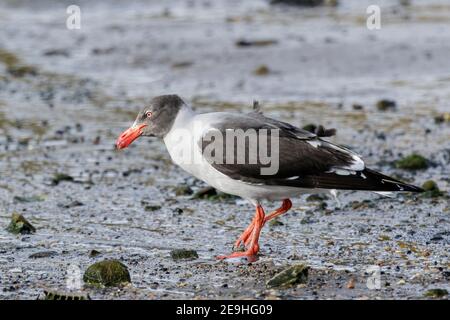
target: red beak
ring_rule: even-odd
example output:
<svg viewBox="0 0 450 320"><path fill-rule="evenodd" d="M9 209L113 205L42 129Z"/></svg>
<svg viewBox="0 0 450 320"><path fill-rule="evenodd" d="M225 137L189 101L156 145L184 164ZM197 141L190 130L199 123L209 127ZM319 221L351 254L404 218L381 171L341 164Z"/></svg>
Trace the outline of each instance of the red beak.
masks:
<svg viewBox="0 0 450 320"><path fill-rule="evenodd" d="M147 126L146 124L142 124L140 125L131 127L122 133L119 137L116 142L116 145L117 149L122 149L127 147L135 140L140 136L143 134L142 129Z"/></svg>

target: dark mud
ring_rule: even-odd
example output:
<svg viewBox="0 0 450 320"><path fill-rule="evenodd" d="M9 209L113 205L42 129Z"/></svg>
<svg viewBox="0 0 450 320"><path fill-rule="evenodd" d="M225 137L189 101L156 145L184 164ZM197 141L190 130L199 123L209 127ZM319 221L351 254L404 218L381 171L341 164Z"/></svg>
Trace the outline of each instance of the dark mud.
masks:
<svg viewBox="0 0 450 320"><path fill-rule="evenodd" d="M450 211L449 196L450 148L450 127L445 115L450 109L450 36L448 32L450 8L445 2L429 1L404 7L393 1L383 1L383 29L371 32L365 28L365 3L352 0L336 7L306 9L268 6L267 2L253 0L237 7L233 1L175 1L171 4L111 1L100 5L81 0L82 30L66 30L64 1L42 1L5 1L0 6L0 299L33 299L48 291L107 299L208 298L307 299L328 298L361 299L385 298L390 299L437 298L427 290L449 288ZM200 111L222 110L249 111L253 100L259 100L265 113L302 127L313 122L338 131L330 140L347 145L362 155L371 167L418 185L433 179L442 193L423 196L407 195L385 198L370 193L342 192L340 209L333 199L294 199L294 208L274 224L267 225L261 236L261 260L251 264L215 261L215 256L229 252L235 239L251 219L253 207L235 198L219 196L192 197L205 186L172 165L161 141L143 138L124 152L114 150L114 140L133 120L136 112L151 96L177 92ZM67 286L68 270L80 270L80 278L91 263L114 258L127 265L132 283L119 288L84 287L70 291ZM310 267L306 282L291 288L269 289L265 283L285 267L302 263ZM21 213L36 229L34 234L14 235L6 230L13 212ZM397 161L413 153L426 158L428 167L410 171L396 166ZM195 250L199 257L192 260L173 260L169 252L178 249ZM395 108L376 108L380 100L395 101ZM379 286L371 286L373 268L380 271ZM176 192L189 186L191 193Z"/></svg>

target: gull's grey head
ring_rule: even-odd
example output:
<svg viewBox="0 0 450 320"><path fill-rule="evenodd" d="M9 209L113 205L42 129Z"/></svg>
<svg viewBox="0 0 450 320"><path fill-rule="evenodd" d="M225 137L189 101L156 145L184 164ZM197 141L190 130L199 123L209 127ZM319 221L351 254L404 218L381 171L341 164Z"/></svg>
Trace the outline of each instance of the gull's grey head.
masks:
<svg viewBox="0 0 450 320"><path fill-rule="evenodd" d="M181 109L184 104L183 100L177 95L162 95L153 98L139 113L137 117L134 125L146 124L142 131L142 136L149 136L164 137L170 130L180 109Z"/></svg>
<svg viewBox="0 0 450 320"><path fill-rule="evenodd" d="M138 114L136 119L132 126L119 137L116 143L117 148L120 149L125 148L140 136L149 136L164 137L170 130L180 110L185 104L183 100L177 95L162 95L153 98Z"/></svg>

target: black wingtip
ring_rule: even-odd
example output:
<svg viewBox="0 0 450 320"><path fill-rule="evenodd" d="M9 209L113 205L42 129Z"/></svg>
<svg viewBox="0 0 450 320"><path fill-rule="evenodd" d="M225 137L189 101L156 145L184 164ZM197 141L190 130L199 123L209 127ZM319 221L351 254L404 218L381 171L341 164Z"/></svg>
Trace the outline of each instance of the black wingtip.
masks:
<svg viewBox="0 0 450 320"><path fill-rule="evenodd" d="M426 191L420 187L408 184L402 183L401 185L403 189L399 191L415 192L420 193Z"/></svg>
<svg viewBox="0 0 450 320"><path fill-rule="evenodd" d="M400 180L390 177L373 170L366 168L364 172L377 180L382 183L382 185L386 186L387 191L394 191L413 192L420 193L426 191L420 187L400 181Z"/></svg>

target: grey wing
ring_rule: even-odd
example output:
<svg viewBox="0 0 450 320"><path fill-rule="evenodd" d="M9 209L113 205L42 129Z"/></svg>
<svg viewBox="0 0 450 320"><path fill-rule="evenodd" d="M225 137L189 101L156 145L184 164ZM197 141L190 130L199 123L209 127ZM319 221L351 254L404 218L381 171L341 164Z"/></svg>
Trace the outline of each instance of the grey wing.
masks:
<svg viewBox="0 0 450 320"><path fill-rule="evenodd" d="M247 116L257 123L261 123L268 127L272 128L276 128L282 131L280 135L286 136L290 136L294 137L298 139L310 139L318 137L313 133L306 130L301 129L290 124L285 122L274 119L264 116L262 112L258 109L252 112L251 112L246 115Z"/></svg>
<svg viewBox="0 0 450 320"><path fill-rule="evenodd" d="M253 184L277 185L304 188L344 189L365 190L391 190L389 185L382 181L381 176L374 175L374 171L365 168L364 162L358 155L348 149L323 140L313 134L297 128L289 124L265 117L260 114L250 114L243 116L225 118L215 124L203 135L203 139L198 142L204 156L216 170L234 179ZM258 138L256 143L247 137L243 141L243 149L245 153L245 162L239 162L239 141L235 140L234 145L227 145L225 138L218 145L210 133L215 132L214 136L221 135L226 138L230 131L252 129L256 130ZM261 138L266 140L267 152L270 163L264 162L259 158ZM275 138L272 134L262 133L257 129L275 129L278 133ZM263 168L269 168L275 164L278 169L270 174L263 173ZM211 152L213 144L217 147L221 145L223 153ZM258 154L256 163L251 161L250 154ZM272 138L278 139L278 144L271 145ZM387 182L390 177L382 176Z"/></svg>
<svg viewBox="0 0 450 320"><path fill-rule="evenodd" d="M408 184L365 167L363 160L355 153L348 149L328 142L307 131L295 127L287 123L268 118L257 112L244 115L235 115L229 114L218 121L207 131L203 135L198 143L204 156L216 170L234 179L251 184L260 184L306 188L384 191L405 191L422 192L421 188ZM256 131L257 135L256 142L246 138L239 143L235 143L230 146L226 142L227 133L242 130L241 133ZM269 156L270 162L261 161L260 154L261 145L266 145L265 152ZM212 132L226 138L216 144L217 140L208 133ZM276 162L277 170L263 173L262 169L270 167ZM222 153L210 152L215 148L210 148L212 144L222 149ZM238 153L244 150L244 162L238 163L242 159ZM257 155L257 161L251 161L250 154ZM278 144L272 144L272 139L278 140ZM232 157L227 158L228 153ZM264 143L260 144L261 138Z"/></svg>

